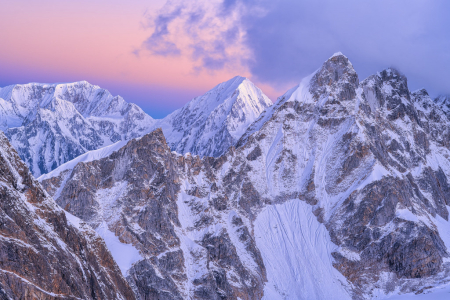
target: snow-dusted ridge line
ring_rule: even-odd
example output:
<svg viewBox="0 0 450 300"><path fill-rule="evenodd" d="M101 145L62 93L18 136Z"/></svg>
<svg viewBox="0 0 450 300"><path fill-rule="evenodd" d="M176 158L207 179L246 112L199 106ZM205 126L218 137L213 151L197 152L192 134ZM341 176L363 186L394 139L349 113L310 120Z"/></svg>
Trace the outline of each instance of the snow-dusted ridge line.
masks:
<svg viewBox="0 0 450 300"><path fill-rule="evenodd" d="M111 145L95 150L87 152L75 158L74 159L63 164L54 170L37 178L40 181L42 181L50 178L59 176L63 172L67 170L71 170L79 163L85 163L101 159L110 155L115 152L119 150L129 142L127 141L120 141Z"/></svg>

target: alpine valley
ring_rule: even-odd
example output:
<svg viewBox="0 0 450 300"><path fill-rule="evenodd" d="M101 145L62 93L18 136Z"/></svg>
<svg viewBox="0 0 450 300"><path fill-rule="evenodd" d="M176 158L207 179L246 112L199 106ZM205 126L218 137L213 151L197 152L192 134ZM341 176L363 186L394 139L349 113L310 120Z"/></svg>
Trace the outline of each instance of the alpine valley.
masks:
<svg viewBox="0 0 450 300"><path fill-rule="evenodd" d="M220 299L447 299L450 291L450 98L445 96L432 99L424 89L410 92L405 75L394 69L386 69L361 81L347 57L337 52L317 70L283 95L274 103L246 78L236 77L219 85L163 119L156 121L134 104L86 82L67 84L29 84L0 88L0 127L6 134L0 134L0 239L0 299Z"/></svg>

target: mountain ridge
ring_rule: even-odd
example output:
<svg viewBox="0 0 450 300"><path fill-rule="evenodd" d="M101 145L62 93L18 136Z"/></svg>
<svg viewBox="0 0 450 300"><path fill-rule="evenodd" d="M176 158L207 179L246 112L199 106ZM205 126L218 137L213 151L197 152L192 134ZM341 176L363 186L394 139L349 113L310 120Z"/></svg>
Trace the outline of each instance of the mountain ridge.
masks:
<svg viewBox="0 0 450 300"><path fill-rule="evenodd" d="M61 164L74 158L87 151L111 144L119 140L137 137L146 132L148 128L154 121L136 105L127 103L119 96L114 97L107 91L84 81L67 84L30 84L9 86L0 90L0 112L3 122L3 129L23 160L27 163L34 175L38 176L51 170ZM10 125L15 127L6 128Z"/></svg>

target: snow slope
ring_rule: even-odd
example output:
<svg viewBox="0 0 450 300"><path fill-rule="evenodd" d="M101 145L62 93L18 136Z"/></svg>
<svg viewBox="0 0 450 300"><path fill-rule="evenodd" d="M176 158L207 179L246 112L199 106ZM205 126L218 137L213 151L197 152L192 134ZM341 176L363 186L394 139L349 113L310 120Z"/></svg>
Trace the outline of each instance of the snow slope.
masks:
<svg viewBox="0 0 450 300"><path fill-rule="evenodd" d="M103 158L108 156L114 152L117 151L127 144L127 141L120 141L113 144L96 150L90 151L75 158L74 159L63 164L54 170L46 174L40 176L38 179L40 181L54 177L59 176L63 172L68 170L72 170L78 163L84 163L89 162Z"/></svg>
<svg viewBox="0 0 450 300"><path fill-rule="evenodd" d="M136 262L142 259L142 257L137 249L130 244L121 243L118 237L114 233L110 231L105 223L102 223L98 228L97 226L96 232L102 237L105 242L108 249L122 272L123 276L127 276L128 271L132 266Z"/></svg>
<svg viewBox="0 0 450 300"><path fill-rule="evenodd" d="M329 234L324 225L319 223L312 212L312 207L301 200L295 199L284 203L265 207L257 217L254 224L256 243L263 257L268 277L264 290L264 299L296 299L300 300L319 299L352 299L344 287L347 281L332 265L333 260L331 253L338 248L330 240Z"/></svg>

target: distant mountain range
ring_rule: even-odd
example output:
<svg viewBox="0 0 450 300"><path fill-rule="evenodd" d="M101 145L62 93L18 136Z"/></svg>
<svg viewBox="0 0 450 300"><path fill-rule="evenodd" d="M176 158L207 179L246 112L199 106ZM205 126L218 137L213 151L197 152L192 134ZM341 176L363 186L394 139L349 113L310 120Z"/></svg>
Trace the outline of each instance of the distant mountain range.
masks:
<svg viewBox="0 0 450 300"><path fill-rule="evenodd" d="M266 107L273 103L256 87L247 78L235 77L229 81L220 84L202 96L195 98L183 107L161 120L154 120L135 104L126 102L121 96L113 96L107 91L84 81L68 84L30 84L9 86L0 89L0 130L3 130L21 157L27 164L34 175L39 176L46 173L86 152L110 145L116 142L127 140L141 136L161 126L172 149L181 153L190 153L209 156L219 156L237 141L241 135Z"/></svg>

